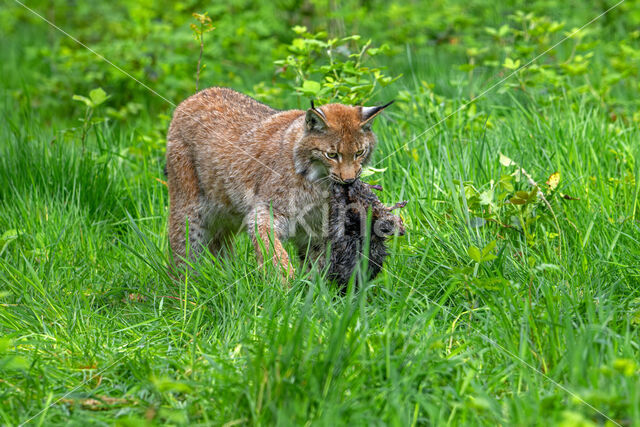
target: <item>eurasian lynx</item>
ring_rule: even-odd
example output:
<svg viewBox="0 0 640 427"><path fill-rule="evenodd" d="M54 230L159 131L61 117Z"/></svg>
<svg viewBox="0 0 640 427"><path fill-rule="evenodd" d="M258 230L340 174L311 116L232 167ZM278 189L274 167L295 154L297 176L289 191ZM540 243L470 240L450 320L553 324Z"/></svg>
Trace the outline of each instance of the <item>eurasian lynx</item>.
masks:
<svg viewBox="0 0 640 427"><path fill-rule="evenodd" d="M245 225L253 241L260 265L264 259L263 248L288 277L293 276L293 268L281 241L292 238L301 253L324 242L323 225L328 219L329 182L351 183L359 177L375 146L376 139L371 130L371 122L387 105L376 107L360 107L332 104L301 110L278 111L249 97L229 89L213 87L200 92L183 101L176 109L169 129L167 145L167 170L170 201L169 236L171 249L178 259L186 257L187 234L191 257L208 247L215 256L239 228Z"/></svg>

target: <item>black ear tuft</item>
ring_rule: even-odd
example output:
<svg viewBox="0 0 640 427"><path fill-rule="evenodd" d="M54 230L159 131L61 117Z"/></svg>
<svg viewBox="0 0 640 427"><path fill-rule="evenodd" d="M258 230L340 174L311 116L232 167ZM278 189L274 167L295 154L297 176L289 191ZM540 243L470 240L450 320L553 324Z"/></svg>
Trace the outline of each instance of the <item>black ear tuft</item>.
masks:
<svg viewBox="0 0 640 427"><path fill-rule="evenodd" d="M361 126L369 125L373 119L385 109L389 106L395 102L393 100L381 106L367 107L361 107Z"/></svg>
<svg viewBox="0 0 640 427"><path fill-rule="evenodd" d="M307 111L305 121L306 128L308 131L317 130L324 130L327 126L326 117L320 108L315 108L314 101L310 100L311 108Z"/></svg>

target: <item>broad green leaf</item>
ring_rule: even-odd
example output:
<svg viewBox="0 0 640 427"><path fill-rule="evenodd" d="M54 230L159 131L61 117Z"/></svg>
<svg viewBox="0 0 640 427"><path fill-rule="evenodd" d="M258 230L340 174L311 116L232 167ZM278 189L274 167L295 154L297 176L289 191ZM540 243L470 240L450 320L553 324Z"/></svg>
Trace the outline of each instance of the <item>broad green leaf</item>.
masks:
<svg viewBox="0 0 640 427"><path fill-rule="evenodd" d="M493 254L489 253L491 254L484 255L481 260L483 262L487 262L493 260L497 258L497 255Z"/></svg>
<svg viewBox="0 0 640 427"><path fill-rule="evenodd" d="M493 240L482 249L482 255L483 259L484 257L492 252L496 246L497 243L496 240Z"/></svg>
<svg viewBox="0 0 640 427"><path fill-rule="evenodd" d="M508 192L512 192L514 191L514 187L512 183L513 177L510 175L502 175L498 183L504 190Z"/></svg>
<svg viewBox="0 0 640 427"><path fill-rule="evenodd" d="M513 61L511 58L506 58L502 66L508 69L513 70L517 69L520 65L520 60Z"/></svg>
<svg viewBox="0 0 640 427"><path fill-rule="evenodd" d="M315 81L311 80L306 80L305 82L304 80L302 87L302 91L306 94L314 95L318 93L321 89L321 84Z"/></svg>
<svg viewBox="0 0 640 427"><path fill-rule="evenodd" d="M307 27L303 26L297 26L297 25L292 28L292 30L297 34L304 34L306 31L307 33Z"/></svg>
<svg viewBox="0 0 640 427"><path fill-rule="evenodd" d="M73 95L72 99L76 101L79 101L85 103L88 107L92 107L92 102L89 98L79 95Z"/></svg>
<svg viewBox="0 0 640 427"><path fill-rule="evenodd" d="M91 90L89 94L91 101L93 105L91 106L94 108L100 105L105 102L108 98L108 97L105 91L101 88L97 88L92 90Z"/></svg>
<svg viewBox="0 0 640 427"><path fill-rule="evenodd" d="M501 153L499 155L499 163L506 167L512 166L516 166L516 164L513 160Z"/></svg>
<svg viewBox="0 0 640 427"><path fill-rule="evenodd" d="M186 393L191 391L191 387L187 384L167 377L163 377L161 378L152 378L152 381L156 388L161 392L181 392Z"/></svg>
<svg viewBox="0 0 640 427"><path fill-rule="evenodd" d="M478 263L482 262L482 257L480 249L474 246L470 246L467 250L467 252L471 259Z"/></svg>
<svg viewBox="0 0 640 427"><path fill-rule="evenodd" d="M463 64L459 66L458 65L458 69L463 72L467 72L473 70L477 67L477 64Z"/></svg>
<svg viewBox="0 0 640 427"><path fill-rule="evenodd" d="M479 197L479 203L482 205L488 205L492 204L494 196L494 192L493 189L489 189L482 192Z"/></svg>
<svg viewBox="0 0 640 427"><path fill-rule="evenodd" d="M380 173L386 171L387 168L381 168L365 167L362 172L361 175L361 177L367 177L372 175L376 173Z"/></svg>

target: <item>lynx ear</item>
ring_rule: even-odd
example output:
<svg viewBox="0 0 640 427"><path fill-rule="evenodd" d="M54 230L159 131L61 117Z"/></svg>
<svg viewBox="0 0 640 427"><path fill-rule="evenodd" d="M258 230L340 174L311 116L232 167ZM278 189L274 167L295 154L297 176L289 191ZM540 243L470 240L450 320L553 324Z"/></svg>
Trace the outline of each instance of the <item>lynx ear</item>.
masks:
<svg viewBox="0 0 640 427"><path fill-rule="evenodd" d="M364 107L361 108L361 127L370 126L373 119L378 115L386 108L392 104L393 104L394 100L393 100L382 106Z"/></svg>
<svg viewBox="0 0 640 427"><path fill-rule="evenodd" d="M310 131L315 130L321 130L327 127L326 117L322 111L322 110L315 108L313 100L311 100L311 108L307 110L306 115L305 121L306 129Z"/></svg>

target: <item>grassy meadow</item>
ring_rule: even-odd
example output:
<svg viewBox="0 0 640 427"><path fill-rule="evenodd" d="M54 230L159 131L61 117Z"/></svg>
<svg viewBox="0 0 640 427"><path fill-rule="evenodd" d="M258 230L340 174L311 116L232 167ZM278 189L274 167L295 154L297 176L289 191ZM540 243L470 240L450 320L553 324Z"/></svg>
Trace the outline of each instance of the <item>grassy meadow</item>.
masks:
<svg viewBox="0 0 640 427"><path fill-rule="evenodd" d="M132 75L126 76L12 0L4 1L0 15L0 423L4 425L558 425L563 426L640 425L640 31L639 3L511 1L498 5L484 0L458 1L418 2L347 1L343 6L321 1L136 3L32 2L27 5ZM205 257L178 283L165 273L170 259L167 238L168 196L163 174L165 134L174 107L130 78L134 77L175 104L194 92L199 48L190 29L191 12L209 12L214 30L204 34L204 63L199 86L227 85L280 108L305 108L309 98L369 104L397 99L373 127L380 141L366 180L384 186L379 196L387 204L410 200L402 212L408 233L389 242L391 254L380 277L344 294L316 272L298 272L288 288L281 286L276 271L259 269L248 236L238 235L232 258ZM347 40L333 53L356 52L370 39L382 52L362 55L362 65L328 60L324 48L314 51L323 30L338 38L361 33L360 40ZM308 56L305 69L287 55ZM393 81L386 82L370 75L373 67ZM581 32L574 31L606 11ZM529 68L519 69L543 53Z"/></svg>

